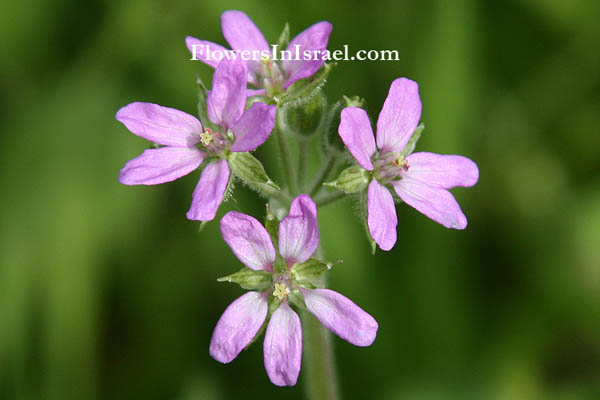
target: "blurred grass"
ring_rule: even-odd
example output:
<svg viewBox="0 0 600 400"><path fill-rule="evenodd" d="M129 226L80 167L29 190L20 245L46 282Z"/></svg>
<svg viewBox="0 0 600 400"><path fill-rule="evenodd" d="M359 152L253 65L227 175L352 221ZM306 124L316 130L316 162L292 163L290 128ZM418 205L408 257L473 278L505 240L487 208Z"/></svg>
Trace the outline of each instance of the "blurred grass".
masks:
<svg viewBox="0 0 600 400"><path fill-rule="evenodd" d="M478 2L473 0L396 2L318 1L264 3L256 1L197 2L135 1L22 1L1 4L0 42L4 55L0 64L0 187L0 399L153 399L302 398L302 388L280 389L270 385L263 368L261 344L255 345L230 365L222 366L208 356L207 346L217 317L242 290L215 282L217 278L241 267L219 236L217 221L198 234L196 224L184 218L198 174L156 187L123 187L115 181L120 167L147 146L113 119L118 108L132 101L151 101L195 113L195 73L209 83L212 70L189 60L183 40L187 34L221 43L219 13L232 8L245 10L272 42L288 20L293 34L324 18L335 25L329 48L398 49L400 62L344 62L334 71L325 90L332 103L343 94L366 97L371 118L375 119L393 79L403 75L420 82L426 128L418 149L467 155L479 164L482 176L476 188L454 191L471 223L464 232L447 231L406 206L399 207L399 242L393 251L372 256L350 201L333 204L320 212L321 237L329 258L346 260L330 273L331 286L351 298L377 318L381 328L374 346L361 350L335 338L342 392L347 399L596 399L600 397L600 134L599 2L593 0ZM233 208L261 217L264 207L254 194L239 186L233 203L225 204L219 215ZM276 177L277 159L272 142L258 152Z"/></svg>

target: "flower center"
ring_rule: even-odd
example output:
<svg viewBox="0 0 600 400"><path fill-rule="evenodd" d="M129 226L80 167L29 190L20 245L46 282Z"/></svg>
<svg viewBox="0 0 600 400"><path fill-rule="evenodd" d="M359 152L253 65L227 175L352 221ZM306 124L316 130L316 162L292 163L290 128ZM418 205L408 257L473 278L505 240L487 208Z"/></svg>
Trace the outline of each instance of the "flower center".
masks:
<svg viewBox="0 0 600 400"><path fill-rule="evenodd" d="M262 84L266 90L268 96L273 96L279 94L282 90L282 86L284 82L284 77L277 63L276 63L268 57L263 55L260 65L258 69L258 79Z"/></svg>
<svg viewBox="0 0 600 400"><path fill-rule="evenodd" d="M205 129L200 135L200 144L203 146L200 148L204 150L208 153L216 155L222 155L227 148L230 143L226 136L222 133L216 132L209 128L205 128Z"/></svg>
<svg viewBox="0 0 600 400"><path fill-rule="evenodd" d="M377 156L373 163L375 171L375 178L384 184L401 179L403 174L404 173L409 170L409 165L407 160L403 156L398 153L387 153L382 155L381 154Z"/></svg>
<svg viewBox="0 0 600 400"><path fill-rule="evenodd" d="M284 283L280 282L279 283L275 283L273 292L273 296L277 298L281 301L282 301L287 298L290 292L289 288Z"/></svg>

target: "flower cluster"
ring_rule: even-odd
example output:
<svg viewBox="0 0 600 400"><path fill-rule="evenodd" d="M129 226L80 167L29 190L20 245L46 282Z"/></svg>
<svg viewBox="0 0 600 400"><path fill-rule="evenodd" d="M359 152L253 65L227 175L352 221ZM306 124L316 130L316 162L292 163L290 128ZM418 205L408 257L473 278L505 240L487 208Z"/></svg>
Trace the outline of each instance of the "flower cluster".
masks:
<svg viewBox="0 0 600 400"><path fill-rule="evenodd" d="M221 18L223 34L233 50L188 36L185 44L196 58L214 68L211 91L201 86L198 118L182 111L150 103L131 103L118 111L115 117L133 133L153 143L153 147L125 164L119 175L119 182L128 185L154 185L172 181L202 168L186 218L205 222L215 219L221 204L233 195L232 182L241 181L267 199L267 213L264 225L252 216L236 211L227 212L220 221L222 238L246 268L218 280L238 284L249 291L230 304L217 323L210 345L210 355L219 362L230 363L265 330L263 346L265 370L272 383L279 386L296 385L300 370L303 344L301 321L295 309L312 314L331 332L357 346L370 346L376 338L378 324L373 317L341 294L326 288L324 276L335 264L320 259L317 208L344 197L357 198L370 243L386 251L393 249L397 239L396 203L404 202L447 228L465 229L467 218L448 189L459 186L472 186L478 181L478 167L466 157L413 151L424 127L420 125L421 105L417 83L405 78L394 79L379 116L375 136L362 99L345 97L329 107L322 89L332 65L320 60L280 60L271 57L268 42L247 15L240 11L226 11ZM325 50L333 27L324 20L311 26L289 41L288 25L277 42L278 46L310 51ZM271 179L260 161L250 153L268 140L272 133L277 141L284 181L281 187ZM310 184L306 182L308 144L315 136L323 139L322 166ZM243 51L260 51L264 59L247 61L240 57L209 58L209 52ZM298 140L298 167L294 168L288 140ZM353 158L344 156L335 148L349 152ZM205 53L195 51L200 45Z"/></svg>

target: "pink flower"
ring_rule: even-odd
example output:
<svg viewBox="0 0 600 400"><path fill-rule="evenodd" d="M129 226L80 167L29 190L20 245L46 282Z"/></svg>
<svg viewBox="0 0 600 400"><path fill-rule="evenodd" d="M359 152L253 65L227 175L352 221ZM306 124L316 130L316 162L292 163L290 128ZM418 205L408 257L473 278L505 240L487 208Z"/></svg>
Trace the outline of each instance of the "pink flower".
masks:
<svg viewBox="0 0 600 400"><path fill-rule="evenodd" d="M184 112L150 103L134 102L120 109L116 115L116 119L123 123L132 133L163 146L162 148L145 150L140 156L129 161L120 172L119 181L127 185L154 185L172 181L188 174L199 167L205 159L210 161L203 170L199 181L193 193L193 200L187 215L187 219L207 221L214 218L217 210L223 199L230 177L230 171L226 155L230 152L245 152L252 151L265 142L273 129L276 107L256 102L245 112L247 67L245 62L241 60L225 60L219 64L213 76L212 88L207 99L207 110L210 120L222 129L218 132L204 128L198 119ZM227 135L230 130L234 135Z"/></svg>
<svg viewBox="0 0 600 400"><path fill-rule="evenodd" d="M272 61L273 56L270 48L262 33L244 12L235 10L224 11L221 17L223 35L234 51L255 51L259 54L267 56L266 60L257 59L248 60L248 82L260 90L249 91L247 95L264 94L266 89L284 90L297 80L307 78L313 75L324 63L322 54L306 60L302 57L306 52L320 52L326 49L332 26L329 22L321 21L311 26L292 39L287 48L293 56L299 53L301 60L282 60L280 66ZM212 67L217 67L219 57L226 57L225 53L231 51L217 44L188 36L186 40L186 44L191 53L201 61Z"/></svg>
<svg viewBox="0 0 600 400"><path fill-rule="evenodd" d="M408 155L412 150L409 141L415 131L421 115L421 104L417 83L405 78L395 79L392 84L377 122L376 146L368 115L364 109L352 107L342 110L339 135L360 166L371 172L372 179L369 185L367 196L368 225L371 236L382 250L390 250L396 242L397 218L394 201L389 189L390 186L403 201L428 217L448 228L463 229L467 226L467 219L453 196L447 189L458 186L471 187L478 181L479 172L476 164L468 158L455 155L443 155L422 152Z"/></svg>
<svg viewBox="0 0 600 400"><path fill-rule="evenodd" d="M278 242L279 253L285 262L284 272L276 272L274 266L277 256L276 250L266 229L253 217L234 211L227 213L221 221L222 236L239 260L247 267L256 271L266 271L272 275L272 286L264 292L248 292L230 304L217 323L210 344L210 355L221 363L229 363L246 347L259 332L268 315L270 294L277 307L267 325L263 346L265 368L272 383L279 386L292 386L296 384L301 365L302 351L302 331L299 317L289 305L288 297L301 292L307 309L327 328L343 339L357 346L370 346L375 339L378 325L374 319L350 300L335 291L324 289L305 289L296 282L292 267L307 261L317 248L319 240L316 205L307 195L301 194L292 202L288 216L283 219L279 225Z"/></svg>

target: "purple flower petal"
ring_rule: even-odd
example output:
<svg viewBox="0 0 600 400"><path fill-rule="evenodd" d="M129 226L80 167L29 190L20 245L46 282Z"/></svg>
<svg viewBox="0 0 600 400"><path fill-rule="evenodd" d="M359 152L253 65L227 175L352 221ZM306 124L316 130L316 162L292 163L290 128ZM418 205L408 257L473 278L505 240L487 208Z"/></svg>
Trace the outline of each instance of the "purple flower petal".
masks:
<svg viewBox="0 0 600 400"><path fill-rule="evenodd" d="M208 164L203 170L199 181L193 193L193 200L190 208L186 215L188 219L193 220L209 221L213 219L224 197L225 192L229 179L230 172L226 159Z"/></svg>
<svg viewBox="0 0 600 400"><path fill-rule="evenodd" d="M218 65L213 76L212 89L209 93L207 99L207 110L210 120L214 123L226 129L231 128L241 116L244 110L246 102L247 70L246 63L241 58L229 60L225 59Z"/></svg>
<svg viewBox="0 0 600 400"><path fill-rule="evenodd" d="M465 157L456 155L441 155L433 153L420 152L409 155L407 159L409 170L404 174L413 179L418 180L429 185L447 189L459 186L468 187L472 186L478 181L479 173L477 165L471 160Z"/></svg>
<svg viewBox="0 0 600 400"><path fill-rule="evenodd" d="M221 16L221 22L223 34L225 38L232 48L236 50L269 50L269 46L262 33L248 16L244 12L236 10L227 10Z"/></svg>
<svg viewBox="0 0 600 400"><path fill-rule="evenodd" d="M372 180L368 189L368 200L367 204L368 210L368 223L369 231L371 236L382 250L389 251L395 245L397 237L396 229L397 225L397 218L394 201L392 195L387 188L375 180Z"/></svg>
<svg viewBox="0 0 600 400"><path fill-rule="evenodd" d="M254 218L245 214L234 211L230 211L221 219L220 226L222 237L239 260L250 269L255 270L263 270L272 271L272 265L275 260L276 255L274 247L268 233L261 223Z"/></svg>
<svg viewBox="0 0 600 400"><path fill-rule="evenodd" d="M244 112L232 129L233 130L235 139L230 149L235 152L242 152L253 151L267 140L274 126L275 120L276 106L272 105L267 105L261 102L255 102L248 110Z"/></svg>
<svg viewBox="0 0 600 400"><path fill-rule="evenodd" d="M214 359L222 363L230 363L245 348L256 335L260 329L267 315L268 309L267 293L249 292L240 297L230 304L221 316L214 330L210 345L209 352Z"/></svg>
<svg viewBox="0 0 600 400"><path fill-rule="evenodd" d="M294 263L302 263L312 256L318 246L319 236L316 205L309 196L305 194L301 194L295 198L291 204L289 214L281 222L279 228L279 250L281 255L286 261L290 265Z"/></svg>
<svg viewBox="0 0 600 400"><path fill-rule="evenodd" d="M405 78L399 78L392 82L389 92L379 116L377 123L377 146L383 153L388 152L401 152L405 147L416 128L420 118L422 105L420 100L417 83Z"/></svg>
<svg viewBox="0 0 600 400"><path fill-rule="evenodd" d="M302 333L300 320L298 316L289 306L285 300L273 314L267 327L263 347L265 368L272 383L278 386L295 386L301 366L302 350Z"/></svg>
<svg viewBox="0 0 600 400"><path fill-rule="evenodd" d="M165 147L163 148L146 150L139 156L127 162L120 172L118 179L120 183L127 185L154 185L172 181L188 174L200 166L205 155L197 148L177 147Z"/></svg>
<svg viewBox="0 0 600 400"><path fill-rule="evenodd" d="M438 187L434 187L405 175L405 177L399 181L393 183L394 189L403 201L418 211L444 226L448 228L463 229L467 226L467 220L460 207L451 193L445 189Z"/></svg>
<svg viewBox="0 0 600 400"><path fill-rule="evenodd" d="M350 152L361 166L368 170L373 170L371 159L376 150L374 137L369 118L365 110L354 107L347 107L342 110L341 115L341 119L338 132L342 140Z"/></svg>
<svg viewBox="0 0 600 400"><path fill-rule="evenodd" d="M174 146L181 147L192 146L200 141L200 134L204 131L200 121L191 115L175 109L161 106L152 103L134 102L120 109L116 115L116 119L122 123L134 134L150 141L167 146Z"/></svg>
<svg viewBox="0 0 600 400"><path fill-rule="evenodd" d="M198 60L203 62L215 69L224 57L226 52L232 53L232 51L212 42L201 40L191 36L187 36L185 40L187 48L193 56L195 55Z"/></svg>
<svg viewBox="0 0 600 400"><path fill-rule="evenodd" d="M321 21L309 27L295 37L289 44L287 48L294 55L297 53L302 57L306 50L311 52L318 51L318 57L314 57L309 60L282 60L282 67L286 74L287 80L283 87L285 89L297 80L307 78L313 75L324 63L323 59L324 55L319 53L327 48L329 36L332 30L332 24L326 21Z"/></svg>
<svg viewBox="0 0 600 400"><path fill-rule="evenodd" d="M378 328L378 324L375 319L346 297L332 290L326 289L322 289L308 290L302 289L306 305L308 309L323 325L341 338L354 345L363 347L370 346L375 340Z"/></svg>
<svg viewBox="0 0 600 400"><path fill-rule="evenodd" d="M221 16L221 22L223 34L233 50L243 51L243 50L264 52L269 55L271 54L269 46L262 33L245 13L235 10L230 10L224 12ZM258 72L261 63L260 58L256 60L252 59L247 60L248 70L248 82L257 86L261 86L256 76Z"/></svg>

